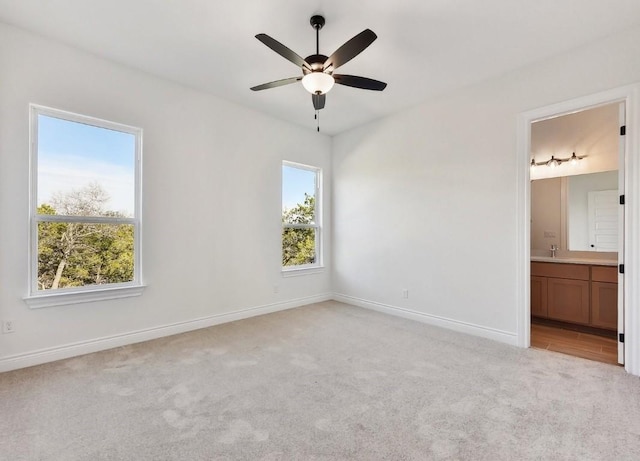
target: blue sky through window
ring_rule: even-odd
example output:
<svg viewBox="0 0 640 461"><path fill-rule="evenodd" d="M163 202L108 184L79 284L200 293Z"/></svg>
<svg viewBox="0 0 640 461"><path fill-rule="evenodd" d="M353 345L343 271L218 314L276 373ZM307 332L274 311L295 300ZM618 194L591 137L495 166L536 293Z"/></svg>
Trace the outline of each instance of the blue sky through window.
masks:
<svg viewBox="0 0 640 461"><path fill-rule="evenodd" d="M82 188L93 182L99 183L111 198L105 206L107 210L121 212L127 216L133 216L135 199L135 148L136 136L131 134L39 114L38 119L38 205L49 203L53 194L63 193Z"/></svg>
<svg viewBox="0 0 640 461"><path fill-rule="evenodd" d="M282 205L283 209L290 209L294 207L299 203L304 203L305 191L308 195L315 196L315 181L316 173L310 170L283 165L282 172Z"/></svg>

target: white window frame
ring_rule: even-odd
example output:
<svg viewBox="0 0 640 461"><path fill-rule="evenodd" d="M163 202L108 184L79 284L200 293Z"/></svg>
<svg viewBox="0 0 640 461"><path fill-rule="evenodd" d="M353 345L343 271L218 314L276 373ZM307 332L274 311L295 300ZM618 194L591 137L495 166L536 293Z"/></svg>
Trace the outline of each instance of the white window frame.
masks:
<svg viewBox="0 0 640 461"><path fill-rule="evenodd" d="M24 297L25 302L33 308L82 303L142 295L144 288L142 281L141 215L142 159L142 129L96 118L34 104L30 104L30 199L29 224L30 230L28 256L29 260L28 279L28 295ZM46 116L135 135L134 184L134 214L133 218L48 215L37 214L38 158L38 115ZM38 222L45 222L129 224L134 226L134 274L131 282L56 289L57 290L38 290Z"/></svg>
<svg viewBox="0 0 640 461"><path fill-rule="evenodd" d="M322 251L323 247L322 243L323 239L322 216L322 185L323 181L322 172L322 168L290 161L282 161L282 167L286 166L299 169L310 171L315 174L315 188L314 219L312 224L288 224L282 223L282 231L287 228L302 229L315 229L315 263L309 264L290 266L281 266L282 276L289 276L302 275L317 272L323 270L323 256ZM280 240L281 255L282 253L282 234ZM284 179L285 178L281 178L281 191ZM282 196L280 208L282 216Z"/></svg>

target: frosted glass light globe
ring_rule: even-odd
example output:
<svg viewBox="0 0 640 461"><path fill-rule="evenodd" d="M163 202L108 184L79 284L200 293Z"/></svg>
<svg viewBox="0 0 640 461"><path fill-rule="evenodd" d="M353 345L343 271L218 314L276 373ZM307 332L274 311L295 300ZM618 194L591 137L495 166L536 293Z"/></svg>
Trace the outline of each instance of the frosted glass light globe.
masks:
<svg viewBox="0 0 640 461"><path fill-rule="evenodd" d="M309 73L303 77L302 82L305 89L312 94L324 94L328 92L333 86L335 82L334 78L330 75L323 72L318 71Z"/></svg>

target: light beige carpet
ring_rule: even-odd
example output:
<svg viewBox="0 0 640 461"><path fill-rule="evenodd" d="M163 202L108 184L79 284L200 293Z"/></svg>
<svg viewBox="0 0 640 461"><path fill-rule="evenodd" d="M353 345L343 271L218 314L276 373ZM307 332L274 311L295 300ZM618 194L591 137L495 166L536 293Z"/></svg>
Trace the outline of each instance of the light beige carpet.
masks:
<svg viewBox="0 0 640 461"><path fill-rule="evenodd" d="M640 460L640 379L627 375L622 368L538 350L524 350L333 302L328 302L0 375L0 460L428 460L435 459L478 460Z"/></svg>

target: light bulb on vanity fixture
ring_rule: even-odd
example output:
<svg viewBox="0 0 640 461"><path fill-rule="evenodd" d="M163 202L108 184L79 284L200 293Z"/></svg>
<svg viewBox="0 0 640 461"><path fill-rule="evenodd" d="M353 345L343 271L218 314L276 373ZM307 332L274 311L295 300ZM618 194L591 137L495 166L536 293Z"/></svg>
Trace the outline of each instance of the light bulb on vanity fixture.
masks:
<svg viewBox="0 0 640 461"><path fill-rule="evenodd" d="M571 156L566 158L557 158L553 154L550 159L545 161L537 162L533 157L530 164L531 170L537 166L545 165L551 168L555 168L559 166L564 163L568 163L572 166L576 166L580 160L584 159L587 155L581 156L577 156L574 151Z"/></svg>

